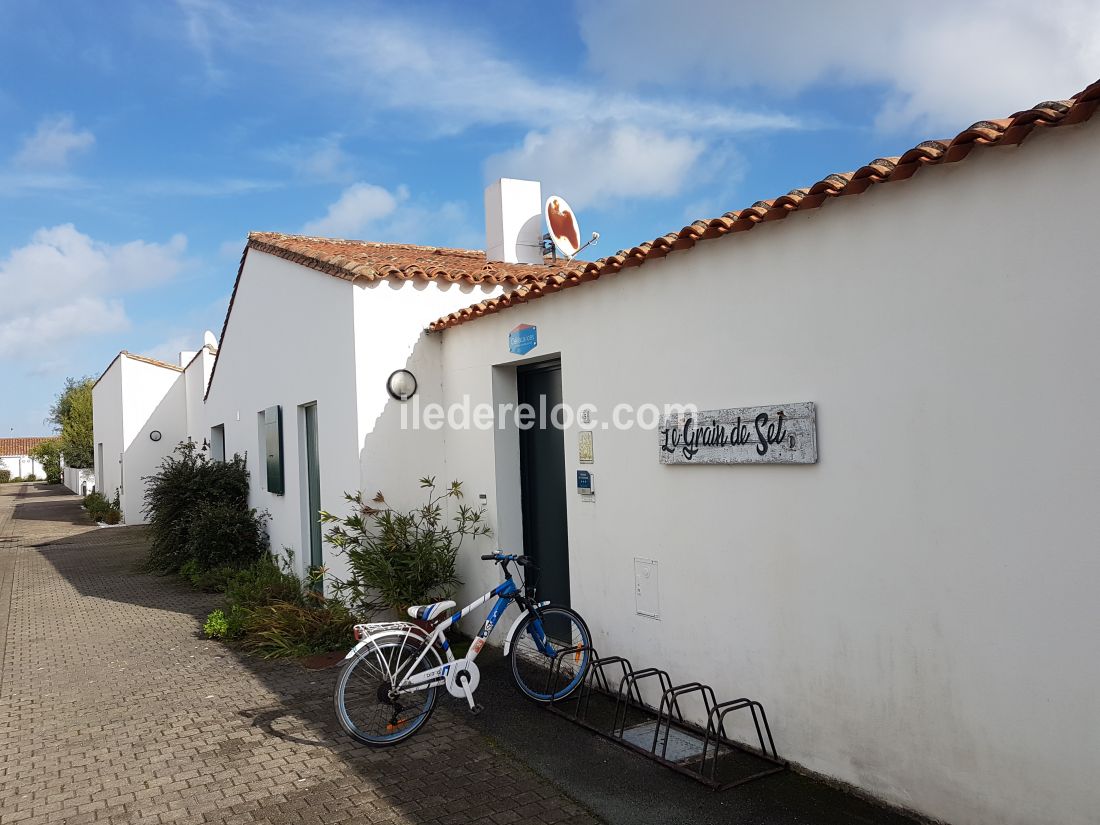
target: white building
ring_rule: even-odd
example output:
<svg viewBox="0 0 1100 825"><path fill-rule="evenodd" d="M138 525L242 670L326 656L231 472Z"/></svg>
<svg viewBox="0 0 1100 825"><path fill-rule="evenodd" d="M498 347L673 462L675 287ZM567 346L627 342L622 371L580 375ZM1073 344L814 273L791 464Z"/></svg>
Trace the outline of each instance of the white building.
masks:
<svg viewBox="0 0 1100 825"><path fill-rule="evenodd" d="M200 419L203 395L217 352L211 335L198 352L180 353L180 364L175 365L123 351L110 364L93 386L93 411L95 488L110 499L118 494L124 519L129 524L143 523L144 489L142 478L154 472L163 458L190 435L203 429Z"/></svg>
<svg viewBox="0 0 1100 825"><path fill-rule="evenodd" d="M187 434L249 455L254 506L270 511L273 544L318 559L312 516L318 506L341 513L344 491L383 489L394 504L419 502L416 478L463 479L470 500L484 495L498 545L538 556L550 597L568 601L588 619L598 649L766 703L781 753L800 765L929 816L957 823L1094 823L1100 803L1100 659L1097 655L1100 533L1092 507L1100 490L1100 436L1087 417L1100 403L1095 361L1100 339L1094 196L1100 188L1099 82L1069 101L1046 103L812 185L691 226L594 263L550 266L535 262L537 200L530 184L490 188L487 249L502 249L499 263L470 252L263 234L249 236L204 407L187 421ZM691 403L706 411L767 405L773 411L798 402L815 403L817 462L806 464L666 464L654 428L613 426L615 407ZM524 436L512 424L480 430L452 419L439 429L402 427L415 408L513 404L543 397L593 409L592 423ZM476 560L486 542L461 557L462 599L481 594L495 581L496 568ZM386 395L386 379L397 368L414 373L419 391L404 403ZM638 559L657 564L638 602ZM593 424L592 463L581 463L581 432ZM595 495L578 495L577 470L590 471ZM537 338L534 348L509 346L517 328Z"/></svg>
<svg viewBox="0 0 1100 825"><path fill-rule="evenodd" d="M45 480L45 470L41 463L31 457L29 453L42 442L52 440L53 437L2 437L0 441L0 470L6 470L10 472L11 478L25 478L30 475L35 475L38 480Z"/></svg>

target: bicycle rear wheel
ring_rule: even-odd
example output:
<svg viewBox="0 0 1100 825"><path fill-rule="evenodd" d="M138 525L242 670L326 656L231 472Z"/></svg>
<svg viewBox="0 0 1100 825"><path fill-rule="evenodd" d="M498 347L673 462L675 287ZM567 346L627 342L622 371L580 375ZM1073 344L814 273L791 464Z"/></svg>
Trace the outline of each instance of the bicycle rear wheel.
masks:
<svg viewBox="0 0 1100 825"><path fill-rule="evenodd" d="M337 718L344 730L358 741L371 746L385 746L394 745L410 737L428 721L436 705L438 686L399 695L392 694L393 673L407 679L410 667L424 649L422 644L409 638L402 639L398 637L372 644L344 664L339 672L334 692L334 706ZM413 672L421 672L442 665L439 653L433 648L428 650Z"/></svg>
<svg viewBox="0 0 1100 825"><path fill-rule="evenodd" d="M579 688L583 681L591 661L591 636L586 624L579 614L567 607L551 605L528 614L516 630L509 653L510 665L516 687L524 695L538 702L547 703L565 698ZM561 656L557 655L565 650L574 651Z"/></svg>

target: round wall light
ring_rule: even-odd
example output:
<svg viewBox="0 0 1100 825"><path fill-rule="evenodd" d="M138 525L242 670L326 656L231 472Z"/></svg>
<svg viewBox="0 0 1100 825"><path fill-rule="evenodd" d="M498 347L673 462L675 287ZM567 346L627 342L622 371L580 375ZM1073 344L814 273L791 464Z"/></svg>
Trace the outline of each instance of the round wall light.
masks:
<svg viewBox="0 0 1100 825"><path fill-rule="evenodd" d="M417 391L417 381L414 375L409 371L404 369L400 369L393 372L387 380L386 387L389 394L396 400L405 401L412 397Z"/></svg>
<svg viewBox="0 0 1100 825"><path fill-rule="evenodd" d="M149 434L150 439L154 442L159 442L162 437L162 433L158 430L152 430Z"/></svg>

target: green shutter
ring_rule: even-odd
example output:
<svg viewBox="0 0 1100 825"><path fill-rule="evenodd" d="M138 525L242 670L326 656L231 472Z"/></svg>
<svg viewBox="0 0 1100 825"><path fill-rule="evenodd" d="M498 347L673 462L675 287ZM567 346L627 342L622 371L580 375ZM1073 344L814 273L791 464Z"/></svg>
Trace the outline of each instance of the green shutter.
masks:
<svg viewBox="0 0 1100 825"><path fill-rule="evenodd" d="M284 485L283 454L282 421L281 406L274 406L266 409L264 415L267 485L268 492L278 495L283 495L285 490Z"/></svg>

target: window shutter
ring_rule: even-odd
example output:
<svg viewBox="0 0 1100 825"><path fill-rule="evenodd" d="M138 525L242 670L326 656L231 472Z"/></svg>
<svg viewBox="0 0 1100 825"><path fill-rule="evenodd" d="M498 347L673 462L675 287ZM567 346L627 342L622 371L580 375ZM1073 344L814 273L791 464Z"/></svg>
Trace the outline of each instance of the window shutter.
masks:
<svg viewBox="0 0 1100 825"><path fill-rule="evenodd" d="M283 445L282 430L282 419L281 406L277 405L264 410L264 418L266 463L267 486L268 492L278 495L284 495Z"/></svg>

